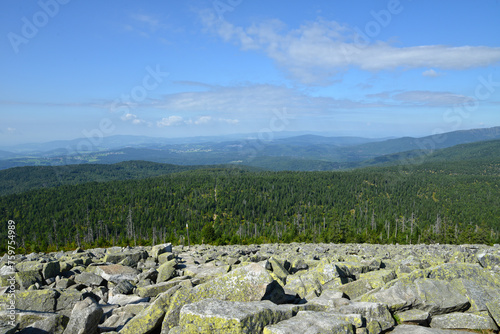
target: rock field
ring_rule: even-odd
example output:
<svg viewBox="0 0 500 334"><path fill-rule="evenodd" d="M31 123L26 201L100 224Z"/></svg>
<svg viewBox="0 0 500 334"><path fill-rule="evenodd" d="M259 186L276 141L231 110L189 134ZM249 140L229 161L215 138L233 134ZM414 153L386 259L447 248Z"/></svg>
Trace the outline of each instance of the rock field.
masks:
<svg viewBox="0 0 500 334"><path fill-rule="evenodd" d="M151 247L101 248L69 252L41 253L16 256L15 274L7 265L7 256L2 257L0 266L1 290L0 333L56 333L71 334L118 333L131 334L154 333L253 333L279 334L292 333L385 333L404 334L461 333L498 333L500 324L500 246L468 245L432 245L304 244L294 243L239 246L221 246L199 245L186 247L164 244Z"/></svg>

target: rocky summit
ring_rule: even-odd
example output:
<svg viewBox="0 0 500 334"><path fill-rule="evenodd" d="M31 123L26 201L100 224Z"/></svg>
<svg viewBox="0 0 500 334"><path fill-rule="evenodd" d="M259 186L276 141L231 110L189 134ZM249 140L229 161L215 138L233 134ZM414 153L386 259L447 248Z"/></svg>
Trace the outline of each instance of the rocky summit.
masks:
<svg viewBox="0 0 500 334"><path fill-rule="evenodd" d="M68 334L121 333L132 334L155 333L262 333L270 334L305 333L430 333L498 333L500 322L500 246L470 245L406 245L336 244L304 244L295 243L234 246L199 245L188 247L165 244L149 247L101 248L68 252L40 253L16 256L14 274L7 265L7 255L1 259L0 272L2 287L1 293L0 334L15 333L53 333Z"/></svg>

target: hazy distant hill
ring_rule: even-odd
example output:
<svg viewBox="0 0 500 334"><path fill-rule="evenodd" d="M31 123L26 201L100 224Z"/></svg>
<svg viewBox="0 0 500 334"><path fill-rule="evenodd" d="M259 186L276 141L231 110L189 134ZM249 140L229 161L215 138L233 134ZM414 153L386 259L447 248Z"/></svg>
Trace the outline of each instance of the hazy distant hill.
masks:
<svg viewBox="0 0 500 334"><path fill-rule="evenodd" d="M247 165L276 170L321 170L350 168L359 165L365 165L364 161L373 159L375 164L400 159L396 157L385 157L389 155L418 150L433 150L450 147L460 144L496 139L500 139L500 127L459 131L419 138L406 137L388 140L353 137L329 137L314 135L303 135L266 141L255 138L249 139L215 140L229 137L211 138L200 137L189 139L175 139L122 136L115 136L103 139L104 144L95 152L72 152L65 148L53 148L51 151L32 156L0 159L0 169L22 166L52 166L87 163L108 164L134 160L140 160L181 165L198 165L231 164ZM115 149L106 149L120 144L125 145L132 141L133 145ZM44 147L58 146L55 142Z"/></svg>

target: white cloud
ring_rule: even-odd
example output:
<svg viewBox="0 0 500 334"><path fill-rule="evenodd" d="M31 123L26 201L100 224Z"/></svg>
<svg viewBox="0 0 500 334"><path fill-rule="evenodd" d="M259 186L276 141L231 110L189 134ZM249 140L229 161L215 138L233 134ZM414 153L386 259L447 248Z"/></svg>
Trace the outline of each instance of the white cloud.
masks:
<svg viewBox="0 0 500 334"><path fill-rule="evenodd" d="M16 132L18 130L16 128L8 127L7 130L8 133L12 133L11 134Z"/></svg>
<svg viewBox="0 0 500 334"><path fill-rule="evenodd" d="M133 114L129 113L125 114L120 118L124 121L133 120L137 118L137 116Z"/></svg>
<svg viewBox="0 0 500 334"><path fill-rule="evenodd" d="M183 117L179 116L168 116L170 117L163 118L159 121L157 121L157 126L160 127L176 126L184 124L184 120Z"/></svg>
<svg viewBox="0 0 500 334"><path fill-rule="evenodd" d="M442 75L442 74L437 72L433 69L430 69L425 71L421 74L424 76L429 77L438 77Z"/></svg>
<svg viewBox="0 0 500 334"><path fill-rule="evenodd" d="M287 30L284 24L277 20L267 21L244 28L235 26L224 20L218 20L213 12L207 11L201 14L202 21L207 30L220 36L224 41L236 43L242 50L259 50L264 52L280 66L284 68L295 78L306 84L323 84L340 72L352 66L369 71L392 70L398 68L432 68L460 70L494 64L500 61L500 47L470 46L453 47L442 45L429 45L406 47L396 47L386 42L365 39L352 28L333 21L320 20L302 25L297 29Z"/></svg>
<svg viewBox="0 0 500 334"><path fill-rule="evenodd" d="M372 95L369 97L377 97L385 99L389 104L390 100L401 103L403 105L434 107L447 107L469 103L473 98L464 95L456 94L450 92L428 91L407 91L405 92L396 91L392 92L384 92Z"/></svg>
<svg viewBox="0 0 500 334"><path fill-rule="evenodd" d="M219 118L219 121L229 124L234 125L238 124L240 121L237 119L231 119Z"/></svg>
<svg viewBox="0 0 500 334"><path fill-rule="evenodd" d="M345 99L336 99L332 97L312 97L296 89L280 86L265 84L253 85L227 87L215 86L206 91L198 92L186 92L167 95L161 100L155 101L155 107L168 110L177 114L190 113L209 113L213 118L215 114L219 119L233 119L233 115L237 114L241 117L253 118L258 117L268 117L276 111L285 108L290 112L298 115L314 113L328 113L340 109L351 109L369 107L377 107L384 106L379 103L356 101ZM209 121L207 119L197 121Z"/></svg>
<svg viewBox="0 0 500 334"><path fill-rule="evenodd" d="M198 118L194 123L198 125L202 124L206 124L212 121L212 117L210 116L202 116Z"/></svg>

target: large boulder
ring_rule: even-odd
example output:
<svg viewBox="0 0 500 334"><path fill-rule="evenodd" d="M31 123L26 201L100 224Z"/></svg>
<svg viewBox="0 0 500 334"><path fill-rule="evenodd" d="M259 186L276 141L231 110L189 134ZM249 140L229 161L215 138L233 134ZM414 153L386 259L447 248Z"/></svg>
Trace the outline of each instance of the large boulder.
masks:
<svg viewBox="0 0 500 334"><path fill-rule="evenodd" d="M416 308L428 312L432 315L447 313L458 311L464 311L468 309L470 305L468 298L462 295L457 287L445 281L419 278L412 282L404 282L399 280L388 284L383 288L363 295L360 299L362 301L379 302L387 305L393 311L400 311L412 308Z"/></svg>
<svg viewBox="0 0 500 334"><path fill-rule="evenodd" d="M44 319L36 321L29 326L24 329L19 333L24 334L36 334L45 333L58 334L62 334L67 326L69 319L67 316L60 314L54 314Z"/></svg>
<svg viewBox="0 0 500 334"><path fill-rule="evenodd" d="M72 310L70 318L66 328L64 331L64 334L79 334L83 333L88 334L98 334L98 325L103 314L102 308L97 305L92 299L86 297L86 299L77 303Z"/></svg>
<svg viewBox="0 0 500 334"><path fill-rule="evenodd" d="M148 255L147 251L143 250L135 250L131 250L118 252L114 252L108 253L105 255L104 262L108 262L110 263L117 264L126 259L129 261L128 265L133 266L135 266L140 260L145 259L149 256Z"/></svg>
<svg viewBox="0 0 500 334"><path fill-rule="evenodd" d="M337 333L354 334L356 333L355 328L352 324L331 313L324 312L301 311L294 317L280 322L276 324L265 326L263 333L266 334L286 334L309 333L314 334L325 333L329 333L333 334Z"/></svg>
<svg viewBox="0 0 500 334"><path fill-rule="evenodd" d="M176 268L177 262L175 259L167 262L163 264L158 268L158 272L157 283L164 282L169 280L174 277L175 277L176 273Z"/></svg>
<svg viewBox="0 0 500 334"><path fill-rule="evenodd" d="M34 290L20 291L16 292L16 308L22 310L34 311L43 312L54 312L56 308L56 300L59 295L58 291L51 289L46 289L42 290Z"/></svg>
<svg viewBox="0 0 500 334"><path fill-rule="evenodd" d="M60 263L57 261L53 261L45 263L44 262L41 272L43 276L44 279L47 279L55 277L60 273Z"/></svg>
<svg viewBox="0 0 500 334"><path fill-rule="evenodd" d="M162 244L153 246L150 253L151 257L155 259L157 262L159 255L166 253L172 253L172 247L171 243L165 243L167 244Z"/></svg>
<svg viewBox="0 0 500 334"><path fill-rule="evenodd" d="M282 303L286 298L283 288L273 279L266 269L258 264L253 263L236 269L228 274L218 277L208 282L198 285L193 288L183 288L178 290L173 297L164 321L162 325L166 332L178 324L180 309L186 304L200 301L204 299L211 298L220 300L248 302L252 301L269 300L275 303Z"/></svg>
<svg viewBox="0 0 500 334"><path fill-rule="evenodd" d="M150 306L146 308L132 319L121 329L120 333L125 334L135 334L148 333L160 327L173 294L181 287L177 286L174 286L167 291L158 296L158 297Z"/></svg>
<svg viewBox="0 0 500 334"><path fill-rule="evenodd" d="M118 264L113 264L111 265L98 266L96 270L95 269L95 274L99 275L104 279L111 282L116 283L127 280L130 281L134 281L139 273L136 269Z"/></svg>
<svg viewBox="0 0 500 334"><path fill-rule="evenodd" d="M346 305L343 305L335 309L334 308L335 312L346 314L360 314L365 318L367 323L374 321L377 321L383 331L387 330L391 328L396 324L394 319L387 306L387 305L379 303L363 302L352 302Z"/></svg>
<svg viewBox="0 0 500 334"><path fill-rule="evenodd" d="M462 329L482 331L486 332L487 331L491 333L495 332L499 329L493 320L486 312L482 314L460 313L452 313L434 316L431 320L430 325L432 328L451 329Z"/></svg>
<svg viewBox="0 0 500 334"><path fill-rule="evenodd" d="M394 330L389 333L394 334L471 334L471 332L469 331L455 330L447 330L431 328L419 326L411 325L403 325L396 326Z"/></svg>
<svg viewBox="0 0 500 334"><path fill-rule="evenodd" d="M107 285L107 281L105 279L98 275L88 272L84 272L75 276L75 282L81 284L85 285L89 287L98 286L105 286Z"/></svg>
<svg viewBox="0 0 500 334"><path fill-rule="evenodd" d="M290 307L277 305L269 301L256 301L246 302L224 301L213 299L206 299L199 302L193 303L183 306L180 312L180 318L179 325L181 328L181 332L192 333L211 333L215 332L226 333L259 333L263 331L264 327L292 317L293 313Z"/></svg>
<svg viewBox="0 0 500 334"><path fill-rule="evenodd" d="M38 282L42 282L42 276L38 270L26 270L28 271L16 272L15 275L15 279L17 283L22 290L27 289L32 285Z"/></svg>

